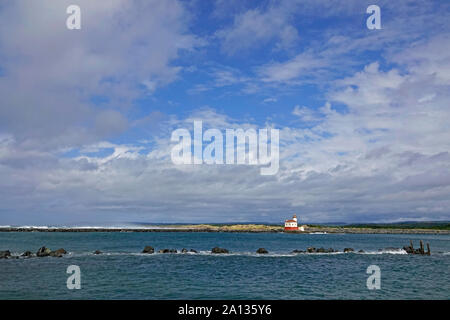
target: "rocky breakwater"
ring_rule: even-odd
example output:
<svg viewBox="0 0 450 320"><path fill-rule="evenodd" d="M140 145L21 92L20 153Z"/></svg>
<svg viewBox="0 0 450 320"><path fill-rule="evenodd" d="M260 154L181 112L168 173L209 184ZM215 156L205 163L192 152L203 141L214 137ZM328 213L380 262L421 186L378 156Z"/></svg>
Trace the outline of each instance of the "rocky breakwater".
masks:
<svg viewBox="0 0 450 320"><path fill-rule="evenodd" d="M416 249L414 248L412 240L410 240L410 245L408 246L404 246L403 249L404 250L409 254L429 255L431 255L431 252L429 243L425 244L427 245L427 251L425 251L423 242L424 241L420 240L420 247Z"/></svg>
<svg viewBox="0 0 450 320"><path fill-rule="evenodd" d="M320 248L310 247L305 250L300 250L296 249L291 252L294 253L336 253L340 251L332 248L328 248L328 249L322 247ZM344 248L343 252L345 253L354 252L354 249L352 248Z"/></svg>
<svg viewBox="0 0 450 320"><path fill-rule="evenodd" d="M154 248L151 246L147 246L143 249L142 253L151 254L155 253L154 252Z"/></svg>
<svg viewBox="0 0 450 320"><path fill-rule="evenodd" d="M157 252L160 253L176 253L179 252L175 249L161 249Z"/></svg>
<svg viewBox="0 0 450 320"><path fill-rule="evenodd" d="M17 259L21 258L42 257L63 257L63 255L68 254L66 250L62 248L55 250L54 251L44 246L40 248L39 248L35 255L30 251L28 250L23 253L20 256L14 255L13 256L9 250L4 251L0 251L0 259Z"/></svg>
<svg viewBox="0 0 450 320"><path fill-rule="evenodd" d="M65 249L61 248L53 251L50 249L43 246L36 252L36 256L39 257L45 257L49 256L54 257L61 257L66 254L67 254L67 251Z"/></svg>
<svg viewBox="0 0 450 320"><path fill-rule="evenodd" d="M148 254L152 254L155 253L155 251L154 247L150 246L146 246L143 250L142 253ZM175 249L161 249L157 251L159 253L164 253L162 254L169 253L177 253L179 252ZM189 249L183 248L181 251L181 253L197 253L197 251L193 249L187 250Z"/></svg>
<svg viewBox="0 0 450 320"><path fill-rule="evenodd" d="M4 250L6 251L0 251L0 259L7 259L11 257L11 252L8 250Z"/></svg>
<svg viewBox="0 0 450 320"><path fill-rule="evenodd" d="M218 247L214 247L211 251L211 253L216 254L226 254L230 253L229 250L222 248Z"/></svg>

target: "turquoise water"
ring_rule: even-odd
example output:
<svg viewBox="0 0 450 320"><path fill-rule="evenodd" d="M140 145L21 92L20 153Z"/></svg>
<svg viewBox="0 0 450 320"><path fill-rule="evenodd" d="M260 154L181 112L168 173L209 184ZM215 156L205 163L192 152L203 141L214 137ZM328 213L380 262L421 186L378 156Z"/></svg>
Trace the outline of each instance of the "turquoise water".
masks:
<svg viewBox="0 0 450 320"><path fill-rule="evenodd" d="M38 248L44 245L52 249L64 248L70 253L62 258L0 259L0 299L450 299L450 235L364 235L346 234L218 233L174 233L170 232L146 233L56 233L34 232L29 233L0 233L0 250L8 250L18 254L26 250L36 252ZM382 248L393 247L400 248L412 239L417 247L420 239L430 243L432 256L407 255L395 250L377 251ZM363 249L367 253L327 254L290 254L293 249L305 250L309 246L340 249L351 247L357 250ZM161 254L145 255L140 253L146 244L156 248L197 249L200 254ZM67 276L66 270L69 265L78 265L81 270L81 290L68 290L66 286ZM375 264L381 268L381 290L367 290L367 266ZM215 246L229 249L232 253L228 255L213 255L208 252ZM270 251L269 255L258 255L254 253L260 246ZM92 255L93 250L102 250L104 255Z"/></svg>

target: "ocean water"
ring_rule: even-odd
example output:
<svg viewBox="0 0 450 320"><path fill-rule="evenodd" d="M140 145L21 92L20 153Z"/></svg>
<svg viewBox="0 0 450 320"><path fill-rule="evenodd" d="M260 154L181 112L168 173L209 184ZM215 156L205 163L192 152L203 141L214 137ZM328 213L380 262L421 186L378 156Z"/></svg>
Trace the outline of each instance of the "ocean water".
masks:
<svg viewBox="0 0 450 320"><path fill-rule="evenodd" d="M0 233L0 250L7 250L19 254L26 250L36 252L39 247L46 246L52 249L64 248L70 253L62 258L0 259L0 299L450 299L450 235L374 235L340 234L228 233L192 233L176 232L134 233L130 232L74 233L18 232L14 233ZM390 247L399 248L409 244L411 238L418 247L420 239L430 243L432 256L406 255L403 250L381 249ZM305 250L309 246L340 249L351 247L357 250L363 249L367 253L309 254L291 254L294 249ZM81 271L81 290L67 290L66 281L69 276L66 272L68 265L78 265ZM381 271L381 290L367 290L366 281L369 276L366 272L368 265L378 265ZM145 245L151 245L156 249L169 248L198 250L199 254L140 254ZM215 255L208 253L215 246L229 249L233 253L225 255ZM271 252L267 255L258 255L254 252L261 247ZM97 249L103 251L102 255L91 254Z"/></svg>

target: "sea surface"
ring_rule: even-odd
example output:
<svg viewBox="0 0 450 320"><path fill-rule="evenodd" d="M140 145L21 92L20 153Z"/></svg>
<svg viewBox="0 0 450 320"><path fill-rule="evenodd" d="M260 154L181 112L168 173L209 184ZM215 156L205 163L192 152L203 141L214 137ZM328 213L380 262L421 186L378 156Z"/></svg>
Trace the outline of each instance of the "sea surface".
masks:
<svg viewBox="0 0 450 320"><path fill-rule="evenodd" d="M133 232L54 232L5 232L0 234L0 250L9 250L15 254L20 254L26 250L36 252L41 245L53 249L64 248L70 253L62 258L58 258L0 259L0 299L450 299L450 235L318 234L250 233ZM348 246L366 253L292 254L293 249L304 250L311 246L337 249L341 251ZM411 239L417 248L420 240L430 243L432 256L408 255L402 250L394 250L408 244ZM156 249L173 248L179 251L183 248L199 250L199 254L141 254L145 245L151 245ZM81 271L81 289L68 290L66 283L69 276L66 271L69 265L78 265ZM377 290L368 290L366 283L369 276L366 272L369 265L377 265L381 271L381 288ZM217 255L209 253L215 245L230 250L231 254ZM261 247L267 248L269 255L259 255L254 252ZM93 255L94 250L101 250L105 254Z"/></svg>

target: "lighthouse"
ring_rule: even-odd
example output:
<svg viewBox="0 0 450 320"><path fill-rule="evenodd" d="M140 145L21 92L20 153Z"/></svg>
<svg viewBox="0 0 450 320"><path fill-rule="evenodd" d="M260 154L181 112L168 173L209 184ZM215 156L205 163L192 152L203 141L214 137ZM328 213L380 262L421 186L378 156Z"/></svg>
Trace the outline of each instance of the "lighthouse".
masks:
<svg viewBox="0 0 450 320"><path fill-rule="evenodd" d="M294 214L291 220L285 220L285 225L284 230L287 231L304 231L304 230L303 226L299 228L298 225L297 216L295 215Z"/></svg>

